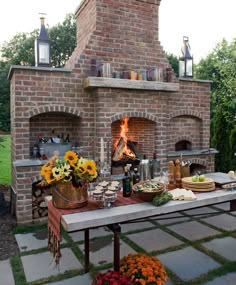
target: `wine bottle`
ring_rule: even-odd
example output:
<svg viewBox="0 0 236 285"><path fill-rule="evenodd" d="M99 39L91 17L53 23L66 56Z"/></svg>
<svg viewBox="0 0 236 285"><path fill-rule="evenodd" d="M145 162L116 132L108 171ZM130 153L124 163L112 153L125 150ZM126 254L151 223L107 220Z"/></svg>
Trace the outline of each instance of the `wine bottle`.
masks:
<svg viewBox="0 0 236 285"><path fill-rule="evenodd" d="M70 142L69 134L68 133L64 141L65 142Z"/></svg>
<svg viewBox="0 0 236 285"><path fill-rule="evenodd" d="M134 168L133 181L133 185L136 184L140 182L140 174L138 172L138 168Z"/></svg>
<svg viewBox="0 0 236 285"><path fill-rule="evenodd" d="M128 172L128 168L129 167L125 166L124 171L124 175L122 180L123 188L123 197L130 197L131 195L131 188L130 177Z"/></svg>

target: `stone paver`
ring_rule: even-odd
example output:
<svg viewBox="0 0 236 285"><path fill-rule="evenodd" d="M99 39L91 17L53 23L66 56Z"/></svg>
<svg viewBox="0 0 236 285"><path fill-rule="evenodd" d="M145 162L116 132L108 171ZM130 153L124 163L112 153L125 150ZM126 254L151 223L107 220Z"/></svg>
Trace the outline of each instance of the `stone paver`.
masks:
<svg viewBox="0 0 236 285"><path fill-rule="evenodd" d="M197 277L209 271L219 267L220 264L205 254L191 247L186 248L175 251L163 254L156 256L163 264L163 265L167 267L171 270L180 278L184 281L188 281Z"/></svg>
<svg viewBox="0 0 236 285"><path fill-rule="evenodd" d="M83 274L85 275L78 276L71 278L56 282L44 284L42 285L80 285L78 284L85 285L91 285L92 281L92 279L90 275L88 274Z"/></svg>
<svg viewBox="0 0 236 285"><path fill-rule="evenodd" d="M172 214L168 214L161 216L160 215L160 219L155 218L155 219L158 223L162 225L166 225L174 223L185 222L183 221L188 221L189 219L188 217L184 216L180 213L170 213Z"/></svg>
<svg viewBox="0 0 236 285"><path fill-rule="evenodd" d="M23 252L34 250L42 248L47 248L48 246L47 231L46 229L44 230L38 231L33 233L21 234L16 234L15 237L20 251ZM65 243L65 241L66 240L62 239L61 244Z"/></svg>
<svg viewBox="0 0 236 285"><path fill-rule="evenodd" d="M220 233L220 232L217 231L200 223L195 221L190 221L192 222L187 222L180 224L169 226L168 228L173 231L187 239L192 240L197 240L208 237L216 235Z"/></svg>
<svg viewBox="0 0 236 285"><path fill-rule="evenodd" d="M179 240L165 232L159 229L154 229L152 230L146 230L148 231L133 234L127 235L129 239L144 249L145 251L150 252L156 250L162 250L171 247L183 244L183 242Z"/></svg>
<svg viewBox="0 0 236 285"><path fill-rule="evenodd" d="M230 208L230 203L228 202L224 202L226 203L222 203L214 205L214 207L218 208L222 210L229 210Z"/></svg>
<svg viewBox="0 0 236 285"><path fill-rule="evenodd" d="M83 268L81 264L70 249L65 248L61 250L62 258L61 256L59 268L55 267L55 264L52 258L52 255L48 252L35 254L31 255L23 256L21 258L25 274L27 282L32 282L40 279L49 277L50 276L54 276L58 274L61 274L68 270L79 269Z"/></svg>
<svg viewBox="0 0 236 285"><path fill-rule="evenodd" d="M125 233L130 231L143 230L148 228L155 227L155 225L150 222L146 222L147 221L143 222L131 223L125 224L121 224L121 229L122 233Z"/></svg>
<svg viewBox="0 0 236 285"><path fill-rule="evenodd" d="M111 239L100 239L102 240L97 240L90 242L90 262L94 264L95 266L102 265L106 263L110 263L113 262L113 240ZM130 253L136 253L133 249L121 240L120 241L120 258L129 254ZM84 246L79 244L79 248L83 251L84 251Z"/></svg>
<svg viewBox="0 0 236 285"><path fill-rule="evenodd" d="M89 235L90 239L97 237L107 236L109 235L113 235L112 231L105 227L100 227L98 228L89 230ZM79 231L77 232L69 233L69 235L72 239L72 240L76 242L80 241L84 241L84 231Z"/></svg>
<svg viewBox="0 0 236 285"><path fill-rule="evenodd" d="M1 261L0 262L0 284L7 285L15 285L15 283L13 273L11 268L10 261L9 259Z"/></svg>
<svg viewBox="0 0 236 285"><path fill-rule="evenodd" d="M236 230L236 217L230 216L232 215L225 214L221 214L216 216L202 219L203 221L215 226L216 227L221 228L225 230L231 231Z"/></svg>
<svg viewBox="0 0 236 285"><path fill-rule="evenodd" d="M227 259L231 261L236 261L236 239L231 237L226 237L224 238L220 238L212 240L208 242L203 243L203 246L213 251Z"/></svg>
<svg viewBox="0 0 236 285"><path fill-rule="evenodd" d="M194 216L199 215L200 217L203 213L205 215L210 214L208 215L213 214L219 212L215 209L213 209L209 207L202 207L200 208L193 209L191 210L187 210L182 213L185 213L189 215Z"/></svg>
<svg viewBox="0 0 236 285"><path fill-rule="evenodd" d="M218 277L213 280L203 284L201 285L235 285L236 283L236 273L229 273L225 275L224 276Z"/></svg>

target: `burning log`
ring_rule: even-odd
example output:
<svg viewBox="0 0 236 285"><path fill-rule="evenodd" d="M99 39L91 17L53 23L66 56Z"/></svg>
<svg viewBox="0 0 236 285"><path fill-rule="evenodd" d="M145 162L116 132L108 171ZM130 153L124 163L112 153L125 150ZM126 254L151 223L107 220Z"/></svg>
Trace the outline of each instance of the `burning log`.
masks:
<svg viewBox="0 0 236 285"><path fill-rule="evenodd" d="M122 157L123 151L125 147L125 143L123 137L120 137L120 139L118 143L112 158L115 161L121 160L119 159Z"/></svg>

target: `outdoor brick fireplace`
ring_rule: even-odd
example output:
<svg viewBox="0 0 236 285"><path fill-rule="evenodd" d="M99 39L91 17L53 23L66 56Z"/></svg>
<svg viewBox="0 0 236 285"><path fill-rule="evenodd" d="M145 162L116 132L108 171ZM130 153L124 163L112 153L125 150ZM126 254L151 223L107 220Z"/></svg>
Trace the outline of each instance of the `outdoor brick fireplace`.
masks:
<svg viewBox="0 0 236 285"><path fill-rule="evenodd" d="M105 162L110 166L115 142L119 139L120 123L123 118L129 118L129 139L137 143L137 150L150 159L154 150L161 161L161 166L165 168L168 161L179 158L181 151L185 159L191 159L193 163L207 171L214 171L214 152L209 150L210 120L210 81L176 78L167 59L158 39L159 0L84 0L76 11L77 27L77 46L64 68L48 68L24 66L12 66L9 75L11 82L11 123L12 145L12 188L16 195L16 214L18 223L32 223L32 183L38 176L43 162L33 158L32 153L34 145L38 139L38 135L49 138L54 134L69 133L71 141L83 149L83 156L100 159L101 141L104 141ZM114 71L147 70L153 67L160 67L164 73L164 78L163 82L95 77L91 75L91 64L95 59L97 63L110 63ZM183 149L175 148L181 140L186 142L181 144ZM166 76L167 70L171 70L171 76ZM185 149L187 145L191 145L191 149Z"/></svg>

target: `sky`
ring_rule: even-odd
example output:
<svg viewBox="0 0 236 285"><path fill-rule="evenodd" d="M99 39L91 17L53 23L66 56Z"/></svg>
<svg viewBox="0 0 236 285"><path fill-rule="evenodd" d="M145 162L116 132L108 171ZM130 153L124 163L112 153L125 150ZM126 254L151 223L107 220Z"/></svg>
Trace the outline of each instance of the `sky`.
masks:
<svg viewBox="0 0 236 285"><path fill-rule="evenodd" d="M159 18L159 38L163 47L166 52L179 56L183 40L183 36L189 37L189 41L195 63L208 54L213 51L217 43L221 42L224 37L230 43L236 36L235 0L161 0ZM1 29L0 34L0 45L14 37L19 32L30 32L40 27L39 13L46 13L46 24L50 27L62 22L67 14L75 12L81 1L79 0L41 0L37 1L29 0L6 0L1 10L0 25Z"/></svg>

